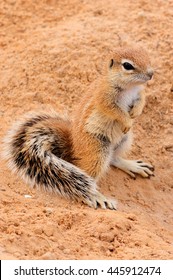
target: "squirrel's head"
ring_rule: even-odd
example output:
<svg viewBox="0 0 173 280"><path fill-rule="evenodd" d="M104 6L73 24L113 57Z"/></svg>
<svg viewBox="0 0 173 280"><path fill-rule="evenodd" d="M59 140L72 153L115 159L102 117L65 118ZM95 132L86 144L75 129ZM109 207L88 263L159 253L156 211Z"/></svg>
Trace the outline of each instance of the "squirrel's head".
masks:
<svg viewBox="0 0 173 280"><path fill-rule="evenodd" d="M112 57L109 61L109 68L108 70L110 79L113 85L118 83L118 85L123 87L125 88L137 85L143 84L149 80L151 80L153 75L153 70L150 65L150 61L149 57L147 53L144 49L137 47L133 48L120 48L116 50L112 53Z"/></svg>

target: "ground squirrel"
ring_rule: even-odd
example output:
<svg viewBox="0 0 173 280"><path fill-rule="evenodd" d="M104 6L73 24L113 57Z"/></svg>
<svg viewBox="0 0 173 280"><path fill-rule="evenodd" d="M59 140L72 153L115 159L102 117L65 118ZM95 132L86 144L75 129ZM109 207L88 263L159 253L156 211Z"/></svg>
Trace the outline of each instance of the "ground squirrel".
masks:
<svg viewBox="0 0 173 280"><path fill-rule="evenodd" d="M148 55L142 48L137 47L133 48L120 48L111 53L103 73L94 88L90 89L83 98L78 108L76 109L72 120L65 119L55 113L49 113L31 115L23 119L23 121L16 123L6 136L4 143L5 157L9 163L11 168L19 173L24 180L32 186L36 185L74 200L81 201L90 206L96 208L99 206L104 209L116 209L116 203L113 199L108 199L97 190L97 181L106 171L110 165L117 167L134 177L136 173L146 177L153 175L153 167L149 164L143 162L139 160L131 160L123 159L122 155L130 148L132 140L132 134L131 129L134 119L141 114L145 101L145 95L143 91L142 85L152 78L153 74Z"/></svg>

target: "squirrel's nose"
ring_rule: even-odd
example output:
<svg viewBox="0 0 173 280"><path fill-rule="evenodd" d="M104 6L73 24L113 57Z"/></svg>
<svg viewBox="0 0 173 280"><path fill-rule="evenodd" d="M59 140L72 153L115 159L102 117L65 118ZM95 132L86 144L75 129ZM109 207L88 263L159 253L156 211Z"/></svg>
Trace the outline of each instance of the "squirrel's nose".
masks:
<svg viewBox="0 0 173 280"><path fill-rule="evenodd" d="M148 75L151 81L152 78L154 73L152 69L148 71L147 75Z"/></svg>

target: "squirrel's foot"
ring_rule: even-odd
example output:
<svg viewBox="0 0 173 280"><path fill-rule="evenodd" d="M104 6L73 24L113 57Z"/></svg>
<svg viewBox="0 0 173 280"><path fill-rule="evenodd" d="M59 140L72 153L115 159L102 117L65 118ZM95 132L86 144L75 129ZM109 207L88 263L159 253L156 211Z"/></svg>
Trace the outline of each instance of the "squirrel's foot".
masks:
<svg viewBox="0 0 173 280"><path fill-rule="evenodd" d="M140 160L128 160L121 158L116 158L116 159L112 161L111 165L112 165L119 168L120 169L129 174L132 178L136 179L136 174L140 174L142 177L149 178L154 175L153 170L154 172L154 167L150 164L144 162Z"/></svg>
<svg viewBox="0 0 173 280"><path fill-rule="evenodd" d="M114 200L106 198L106 197L99 192L97 190L96 194L93 194L93 196L86 200L83 200L83 202L93 208L97 209L99 207L103 209L107 209L116 210L117 208L117 202Z"/></svg>

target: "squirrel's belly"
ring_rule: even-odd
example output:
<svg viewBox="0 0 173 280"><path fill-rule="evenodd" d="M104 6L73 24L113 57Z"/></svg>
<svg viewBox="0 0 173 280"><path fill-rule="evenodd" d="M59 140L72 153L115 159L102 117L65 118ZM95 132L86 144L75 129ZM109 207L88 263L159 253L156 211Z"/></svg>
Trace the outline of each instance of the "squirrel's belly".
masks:
<svg viewBox="0 0 173 280"><path fill-rule="evenodd" d="M112 120L108 119L104 116L99 113L95 112L93 112L93 114L89 117L85 126L86 130L90 133L94 135L103 135L113 144L115 140L116 142L115 144L119 142L124 134L123 134L121 129L117 121Z"/></svg>

